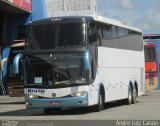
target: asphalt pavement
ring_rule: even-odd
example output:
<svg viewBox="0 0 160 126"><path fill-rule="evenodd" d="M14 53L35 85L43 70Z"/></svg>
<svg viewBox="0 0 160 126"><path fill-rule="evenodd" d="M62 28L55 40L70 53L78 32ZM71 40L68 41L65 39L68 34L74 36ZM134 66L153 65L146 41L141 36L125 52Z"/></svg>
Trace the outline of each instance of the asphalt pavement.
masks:
<svg viewBox="0 0 160 126"><path fill-rule="evenodd" d="M107 103L104 110L100 112L95 112L94 113L93 108L88 108L82 109L84 108L65 109L59 112L54 112L49 115L45 115L43 111L43 109L27 109L25 108L24 99L23 97L18 97L11 98L8 96L0 96L0 120L4 121L8 120L19 121L19 125L25 121L32 121L31 125L29 126L33 126L33 125L35 121L35 126L38 122L42 122L44 125L41 126L60 126L64 124L65 125L67 121L69 125L70 124L78 126L80 126L77 124L82 124L82 122L86 124L88 126L92 124L92 126L97 125L101 122L105 122L102 124L106 125L106 121L111 125L113 124L121 126L122 125L132 125L137 126L141 124L142 125L153 125L151 124L158 126L160 125L160 91L156 90L150 92L146 92L144 95L137 98L137 102L136 104L126 105L120 102ZM2 122L2 124L6 124L6 122ZM146 121L151 121L149 122L144 122ZM3 126L7 126L9 125L5 125Z"/></svg>

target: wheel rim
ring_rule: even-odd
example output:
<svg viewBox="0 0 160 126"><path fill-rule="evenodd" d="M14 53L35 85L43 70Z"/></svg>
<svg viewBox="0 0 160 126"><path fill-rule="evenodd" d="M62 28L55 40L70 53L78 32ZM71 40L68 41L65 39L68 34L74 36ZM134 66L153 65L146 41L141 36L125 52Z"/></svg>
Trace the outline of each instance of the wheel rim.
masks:
<svg viewBox="0 0 160 126"><path fill-rule="evenodd" d="M134 89L133 92L133 103L137 102L136 101L136 89Z"/></svg>
<svg viewBox="0 0 160 126"><path fill-rule="evenodd" d="M103 98L102 94L100 94L99 105L100 110L104 109L103 108Z"/></svg>
<svg viewBox="0 0 160 126"><path fill-rule="evenodd" d="M100 107L102 104L102 95L100 95Z"/></svg>
<svg viewBox="0 0 160 126"><path fill-rule="evenodd" d="M128 99L128 103L131 104L132 100L132 96L131 89L129 89Z"/></svg>

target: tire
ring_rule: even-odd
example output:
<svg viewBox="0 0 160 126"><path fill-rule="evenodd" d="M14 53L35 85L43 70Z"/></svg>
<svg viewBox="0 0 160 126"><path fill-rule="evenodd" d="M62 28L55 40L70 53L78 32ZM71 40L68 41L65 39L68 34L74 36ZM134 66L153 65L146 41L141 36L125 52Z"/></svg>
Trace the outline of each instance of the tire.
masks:
<svg viewBox="0 0 160 126"><path fill-rule="evenodd" d="M104 97L101 91L98 98L98 103L95 107L95 111L98 112L99 112L104 109Z"/></svg>
<svg viewBox="0 0 160 126"><path fill-rule="evenodd" d="M137 92L135 87L132 92L132 103L135 104L136 102Z"/></svg>
<svg viewBox="0 0 160 126"><path fill-rule="evenodd" d="M132 89L130 85L128 91L128 98L126 100L126 104L128 105L132 104L133 97L132 93Z"/></svg>

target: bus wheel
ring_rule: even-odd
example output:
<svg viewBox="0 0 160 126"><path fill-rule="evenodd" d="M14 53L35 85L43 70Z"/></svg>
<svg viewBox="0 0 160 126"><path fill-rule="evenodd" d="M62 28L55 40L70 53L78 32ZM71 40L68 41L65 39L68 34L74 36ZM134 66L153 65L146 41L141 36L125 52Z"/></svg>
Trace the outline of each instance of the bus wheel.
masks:
<svg viewBox="0 0 160 126"><path fill-rule="evenodd" d="M128 94L128 99L127 97L126 102L129 106L132 102L133 97L132 90L131 85L130 87L129 85Z"/></svg>
<svg viewBox="0 0 160 126"><path fill-rule="evenodd" d="M100 92L98 100L99 101L97 105L95 107L95 111L98 112L99 112L104 109L104 97L102 92Z"/></svg>
<svg viewBox="0 0 160 126"><path fill-rule="evenodd" d="M137 93L136 88L133 89L132 98L132 103L135 104L136 102Z"/></svg>

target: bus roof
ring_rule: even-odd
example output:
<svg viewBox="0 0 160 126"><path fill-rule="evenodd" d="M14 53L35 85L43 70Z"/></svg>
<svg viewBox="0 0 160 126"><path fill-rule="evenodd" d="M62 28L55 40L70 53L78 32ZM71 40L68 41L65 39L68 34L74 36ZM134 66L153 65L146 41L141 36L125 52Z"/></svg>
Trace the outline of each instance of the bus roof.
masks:
<svg viewBox="0 0 160 126"><path fill-rule="evenodd" d="M87 16L66 16L56 17L52 17L44 19L37 20L33 21L33 23L37 23L45 21L52 21L54 19L56 21L66 20L70 18L73 19L82 19L83 21L84 17L87 21L87 19L91 19L91 18L95 20L96 21L97 21L113 25L129 29L135 31L142 33L142 31L138 28L131 27L123 24L119 21L112 19L96 15L89 15ZM32 23L31 21L30 23Z"/></svg>
<svg viewBox="0 0 160 126"><path fill-rule="evenodd" d="M95 15L91 16L95 19L94 20L102 22L109 24L114 25L121 27L122 27L132 30L139 32L143 33L142 32L139 28L137 28L131 27L123 24L119 21L112 19L100 16Z"/></svg>

